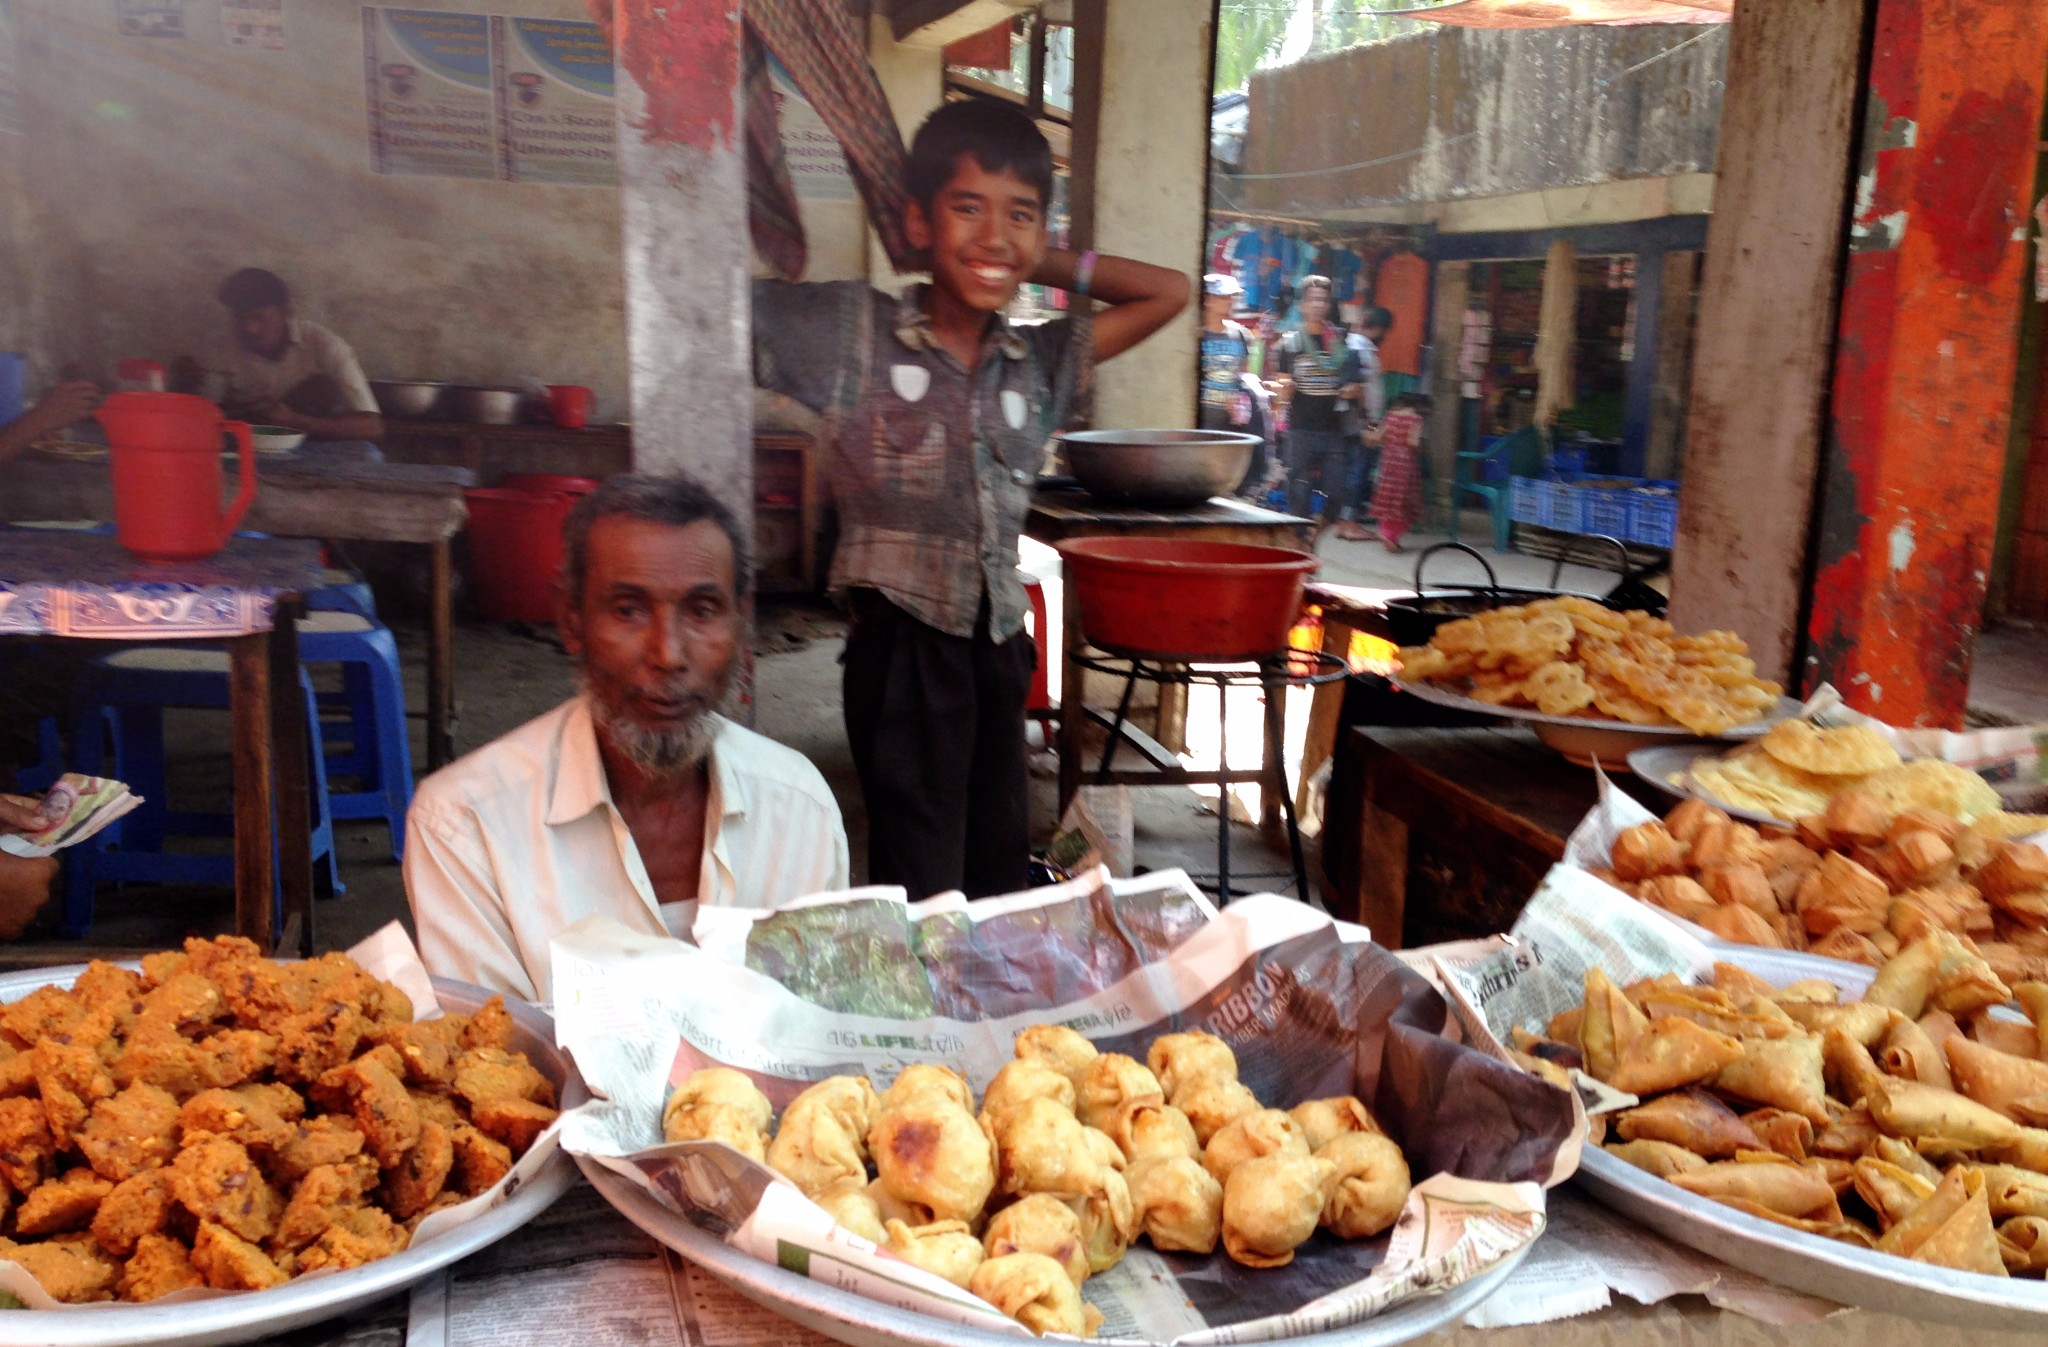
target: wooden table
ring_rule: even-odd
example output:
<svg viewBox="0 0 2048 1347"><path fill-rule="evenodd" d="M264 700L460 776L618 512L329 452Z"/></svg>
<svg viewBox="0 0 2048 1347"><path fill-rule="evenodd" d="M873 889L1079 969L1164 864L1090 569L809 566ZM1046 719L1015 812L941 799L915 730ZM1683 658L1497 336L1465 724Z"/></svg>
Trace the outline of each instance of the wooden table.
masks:
<svg viewBox="0 0 2048 1347"><path fill-rule="evenodd" d="M1038 490L1024 528L1025 535L1051 546L1072 538L1095 536L1151 537L1241 543L1309 550L1313 521L1219 496L1188 510L1155 510L1103 504L1079 489ZM1061 715L1059 719L1060 811L1064 812L1081 781L1083 766L1084 679L1075 657L1085 646L1072 582L1063 570ZM1184 712L1184 689L1161 689L1160 721L1177 723ZM1262 791L1262 823L1270 828L1279 822L1279 800ZM1266 709L1269 720L1285 714L1280 697L1270 697Z"/></svg>
<svg viewBox="0 0 2048 1347"><path fill-rule="evenodd" d="M548 425L484 425L456 421L386 418L386 432L379 445L389 460L397 463L459 467L473 474L480 485L491 486L510 473L554 473L602 479L632 470L632 438L629 426L613 425L566 429Z"/></svg>
<svg viewBox="0 0 2048 1347"><path fill-rule="evenodd" d="M283 537L408 543L429 550L430 600L427 675L427 770L433 770L453 759L452 540L467 520L463 490L475 481L470 471L444 466L363 463L281 458L259 462L259 489L242 527ZM6 488L0 491L0 520L113 519L111 479L105 462L61 461L30 452L8 464ZM228 471L224 491L232 496L236 474Z"/></svg>
<svg viewBox="0 0 2048 1347"><path fill-rule="evenodd" d="M15 530L0 542L0 637L131 642L218 639L229 656L236 930L266 950L313 952L313 882L310 831L310 741L299 681L295 620L304 591L313 587L320 574L318 547L308 541L236 538L215 561L150 568L125 554L109 534ZM232 614L203 619L147 613L136 617L104 596L133 593L136 582L153 586L140 595L146 605L173 606L181 595L163 593L157 585L228 596ZM286 924L280 931L273 920L273 896L281 876Z"/></svg>
<svg viewBox="0 0 2048 1347"><path fill-rule="evenodd" d="M1355 726L1340 737L1324 831L1326 879L1333 913L1370 926L1379 942L1394 949L1507 931L1551 865L1562 857L1566 838L1597 800L1596 776L1545 747L1527 729L1405 729ZM1661 814L1672 801L1629 775L1609 779Z"/></svg>

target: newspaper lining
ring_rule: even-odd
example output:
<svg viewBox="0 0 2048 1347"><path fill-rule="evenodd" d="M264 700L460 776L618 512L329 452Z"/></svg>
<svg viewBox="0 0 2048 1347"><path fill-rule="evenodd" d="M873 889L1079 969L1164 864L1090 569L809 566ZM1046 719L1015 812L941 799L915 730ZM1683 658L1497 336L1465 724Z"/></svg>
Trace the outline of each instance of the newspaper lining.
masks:
<svg viewBox="0 0 2048 1347"><path fill-rule="evenodd" d="M670 1082L710 1063L746 1069L779 1109L809 1082L837 1073L867 1074L882 1084L913 1060L953 1063L982 1091L1025 1024L1070 1023L1108 1050L1140 1056L1156 1034L1199 1025L1233 1042L1247 1086L1275 1105L1355 1092L1403 1143L1420 1183L1393 1234L1374 1241L1312 1240L1288 1268L1250 1272L1222 1258L1146 1252L1086 1284L1107 1325L1194 1347L1324 1331L1363 1319L1413 1294L1459 1284L1533 1241L1543 1228L1543 1185L1567 1176L1579 1117L1570 1098L1455 1040L1455 1012L1429 984L1352 928L1286 898L1254 896L1182 930L1192 885L1174 872L1114 882L1099 873L1042 892L989 903L904 905L872 892L812 899L803 912L698 915L705 948L637 936L600 917L578 923L554 942L557 1031L599 1100L564 1119L563 1144L632 1179L731 1244L790 1263L789 1246L807 1251L833 1275L955 1322L985 1323L957 1292L839 1228L771 1172L712 1142L659 1146L660 1109ZM838 981L807 978L802 996L756 966L849 932L912 957L885 978L890 996L933 1000L945 1012L897 1018L842 1008L878 993L861 959L845 953ZM1156 1310L1172 1294L1186 1309L1162 1323ZM1438 1173L1455 1167L1492 1183Z"/></svg>

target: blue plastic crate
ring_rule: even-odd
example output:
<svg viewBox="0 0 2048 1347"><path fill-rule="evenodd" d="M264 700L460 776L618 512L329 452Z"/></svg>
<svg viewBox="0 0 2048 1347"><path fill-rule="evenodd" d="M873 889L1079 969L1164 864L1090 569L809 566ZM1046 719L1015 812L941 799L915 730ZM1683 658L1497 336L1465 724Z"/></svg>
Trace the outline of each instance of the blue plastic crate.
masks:
<svg viewBox="0 0 2048 1347"><path fill-rule="evenodd" d="M1587 456L1584 447L1575 445L1561 445L1551 453L1551 462L1553 469L1568 480L1587 472Z"/></svg>
<svg viewBox="0 0 2048 1347"><path fill-rule="evenodd" d="M1678 506L1677 494L1657 489L1639 489L1629 493L1629 521L1627 539L1645 545L1668 549L1674 545Z"/></svg>
<svg viewBox="0 0 2048 1347"><path fill-rule="evenodd" d="M1577 484L1559 481L1548 483L1549 490L1544 503L1543 526L1554 530L1575 533L1584 531L1583 497L1587 489Z"/></svg>
<svg viewBox="0 0 2048 1347"><path fill-rule="evenodd" d="M1581 532L1626 539L1630 525L1630 497L1635 493L1627 487L1589 485L1581 487Z"/></svg>
<svg viewBox="0 0 2048 1347"><path fill-rule="evenodd" d="M1539 526L1544 523L1544 500L1547 488L1552 484L1538 478L1516 476L1510 479L1510 505L1509 516L1512 522Z"/></svg>

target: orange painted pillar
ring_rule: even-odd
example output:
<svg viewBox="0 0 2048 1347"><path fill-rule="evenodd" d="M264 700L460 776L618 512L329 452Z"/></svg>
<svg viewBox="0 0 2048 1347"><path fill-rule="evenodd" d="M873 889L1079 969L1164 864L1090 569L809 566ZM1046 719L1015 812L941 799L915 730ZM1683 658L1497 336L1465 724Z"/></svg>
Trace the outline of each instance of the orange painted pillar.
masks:
<svg viewBox="0 0 2048 1347"><path fill-rule="evenodd" d="M2015 385L2027 212L2048 71L2048 23L2041 0L1880 0L1862 127L1862 157L1842 302L1817 533L1804 685L1832 681L1855 706L1892 724L1961 727L1986 590Z"/></svg>

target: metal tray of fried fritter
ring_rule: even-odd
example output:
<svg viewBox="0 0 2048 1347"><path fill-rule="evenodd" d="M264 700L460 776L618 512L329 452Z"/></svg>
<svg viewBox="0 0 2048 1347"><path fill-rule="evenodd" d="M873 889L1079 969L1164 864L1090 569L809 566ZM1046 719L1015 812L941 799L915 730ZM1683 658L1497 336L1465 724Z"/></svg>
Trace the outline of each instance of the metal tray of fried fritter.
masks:
<svg viewBox="0 0 2048 1347"><path fill-rule="evenodd" d="M558 1150L531 1180L508 1190L497 1207L424 1243L351 1270L300 1277L276 1288L159 1304L114 1303L47 1310L0 1311L0 1344L46 1347L213 1347L264 1338L338 1316L391 1295L511 1234L551 1206L575 1181L577 1170L568 1157ZM536 1007L508 997L505 1005L513 1021L514 1046L555 1084L564 1109L588 1099L570 1056L556 1047L552 1019ZM44 986L69 986L85 968L81 965L0 974L0 1003L15 1001ZM432 987L444 1011L472 1014L492 995L473 985L435 977Z"/></svg>
<svg viewBox="0 0 2048 1347"><path fill-rule="evenodd" d="M1964 1272L1917 1262L1787 1228L1690 1193L1589 1144L1573 1181L1603 1204L1671 1240L1787 1288L1846 1305L1969 1329L2048 1330L2048 1282ZM1715 956L1781 986L1805 978L1825 978L1850 996L1860 996L1876 972L1868 967L1800 953L1710 941Z"/></svg>

